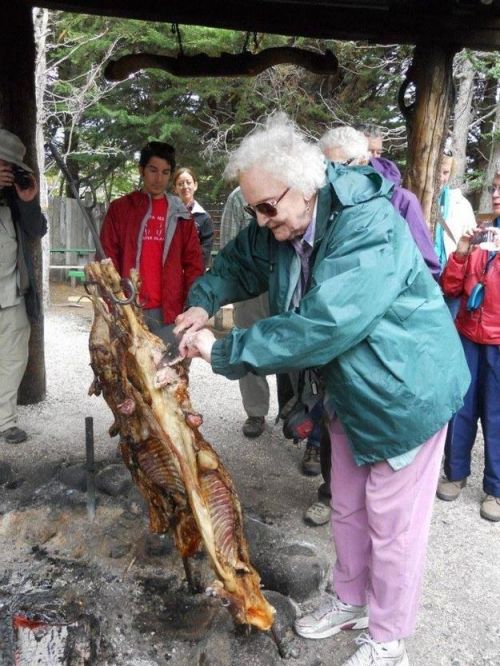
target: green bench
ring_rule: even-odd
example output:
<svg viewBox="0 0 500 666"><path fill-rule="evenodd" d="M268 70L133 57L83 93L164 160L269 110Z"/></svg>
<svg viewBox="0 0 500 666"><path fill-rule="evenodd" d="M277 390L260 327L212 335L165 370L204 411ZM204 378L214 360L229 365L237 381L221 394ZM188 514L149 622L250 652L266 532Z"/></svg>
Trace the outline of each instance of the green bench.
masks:
<svg viewBox="0 0 500 666"><path fill-rule="evenodd" d="M76 258L76 263L50 264L49 269L60 270L67 270L67 277L70 279L72 288L76 287L77 281L82 282L85 280L85 274L83 268L83 263L86 263L96 252L94 248L53 248L49 250L51 255L62 254L66 257L66 261L74 257ZM73 257L67 257L68 253Z"/></svg>
<svg viewBox="0 0 500 666"><path fill-rule="evenodd" d="M70 269L67 274L70 280L72 289L73 288L75 288L77 280L79 280L81 284L85 279L85 274L84 270L80 269Z"/></svg>

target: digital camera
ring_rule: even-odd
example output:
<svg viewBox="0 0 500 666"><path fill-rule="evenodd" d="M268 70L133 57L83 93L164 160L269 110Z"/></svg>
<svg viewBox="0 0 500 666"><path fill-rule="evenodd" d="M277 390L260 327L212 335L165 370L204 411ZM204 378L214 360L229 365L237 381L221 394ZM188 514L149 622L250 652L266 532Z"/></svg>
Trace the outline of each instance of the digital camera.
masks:
<svg viewBox="0 0 500 666"><path fill-rule="evenodd" d="M32 180L30 174L24 169L18 166L12 165L12 170L14 177L14 182L23 190L30 188L32 185Z"/></svg>
<svg viewBox="0 0 500 666"><path fill-rule="evenodd" d="M475 233L470 242L473 245L478 245L485 242L490 242L494 240L495 234L492 230L487 228L484 228L479 231Z"/></svg>

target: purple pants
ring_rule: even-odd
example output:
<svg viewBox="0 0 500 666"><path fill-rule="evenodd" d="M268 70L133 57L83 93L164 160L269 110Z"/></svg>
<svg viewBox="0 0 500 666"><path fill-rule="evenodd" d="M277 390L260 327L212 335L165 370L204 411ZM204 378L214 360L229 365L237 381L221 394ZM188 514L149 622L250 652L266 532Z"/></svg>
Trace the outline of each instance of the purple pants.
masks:
<svg viewBox="0 0 500 666"><path fill-rule="evenodd" d="M346 434L337 417L329 425L332 454L331 490L332 494L332 531L337 558L332 575L333 588L343 602L355 605L368 605L370 635L377 641L388 641L404 638L414 631L423 575L427 542L433 504L447 429L447 425L425 442L413 461L401 470L394 471L387 462L356 466Z"/></svg>

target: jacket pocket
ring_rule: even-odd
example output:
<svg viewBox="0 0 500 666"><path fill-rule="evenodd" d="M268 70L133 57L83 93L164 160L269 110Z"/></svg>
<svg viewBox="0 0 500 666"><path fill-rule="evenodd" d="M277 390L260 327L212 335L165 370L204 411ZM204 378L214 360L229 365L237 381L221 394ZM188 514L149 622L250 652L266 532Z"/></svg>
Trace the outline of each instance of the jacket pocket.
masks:
<svg viewBox="0 0 500 666"><path fill-rule="evenodd" d="M389 308L399 321L404 322L421 307L427 302L427 299L414 297L414 296L410 295L399 297L396 302Z"/></svg>

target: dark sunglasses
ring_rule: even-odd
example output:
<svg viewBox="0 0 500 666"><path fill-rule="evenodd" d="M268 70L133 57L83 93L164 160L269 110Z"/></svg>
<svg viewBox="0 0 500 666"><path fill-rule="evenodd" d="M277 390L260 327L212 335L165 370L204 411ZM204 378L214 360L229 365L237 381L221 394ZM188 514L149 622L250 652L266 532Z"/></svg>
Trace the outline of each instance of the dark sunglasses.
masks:
<svg viewBox="0 0 500 666"><path fill-rule="evenodd" d="M246 205L244 207L245 212L246 212L253 217L256 217L257 213L271 218L276 216L278 213L277 206L278 204L290 190L289 186L276 200L272 200L266 201L259 203L254 206Z"/></svg>
<svg viewBox="0 0 500 666"><path fill-rule="evenodd" d="M500 193L500 185L491 185L487 187L487 189L488 193L493 194L496 192Z"/></svg>

